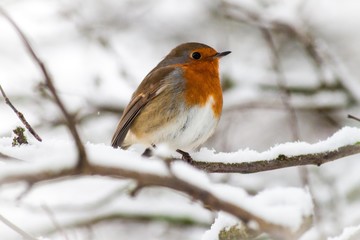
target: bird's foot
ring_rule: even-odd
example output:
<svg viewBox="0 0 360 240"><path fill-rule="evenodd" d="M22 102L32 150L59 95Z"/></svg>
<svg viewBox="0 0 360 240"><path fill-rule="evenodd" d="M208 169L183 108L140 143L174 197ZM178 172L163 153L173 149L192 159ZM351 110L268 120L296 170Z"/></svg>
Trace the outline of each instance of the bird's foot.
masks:
<svg viewBox="0 0 360 240"><path fill-rule="evenodd" d="M146 148L144 152L142 154L143 157L150 157L154 154L153 153L152 149L148 148Z"/></svg>
<svg viewBox="0 0 360 240"><path fill-rule="evenodd" d="M182 160L187 161L185 162L191 163L193 160L189 153L181 150L179 149L177 149L176 152L180 153L182 156Z"/></svg>

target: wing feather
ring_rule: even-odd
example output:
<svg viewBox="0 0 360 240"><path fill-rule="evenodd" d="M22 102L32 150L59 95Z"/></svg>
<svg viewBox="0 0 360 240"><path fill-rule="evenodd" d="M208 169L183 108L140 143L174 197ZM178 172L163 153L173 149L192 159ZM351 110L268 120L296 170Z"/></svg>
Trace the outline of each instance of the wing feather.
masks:
<svg viewBox="0 0 360 240"><path fill-rule="evenodd" d="M121 147L127 134L131 127L133 122L140 113L143 108L153 99L159 95L168 86L164 80L174 69L174 67L164 67L157 70L150 72L145 78L134 93L132 98L129 104L125 109L121 118L118 124L115 132L112 139L111 144L114 148Z"/></svg>

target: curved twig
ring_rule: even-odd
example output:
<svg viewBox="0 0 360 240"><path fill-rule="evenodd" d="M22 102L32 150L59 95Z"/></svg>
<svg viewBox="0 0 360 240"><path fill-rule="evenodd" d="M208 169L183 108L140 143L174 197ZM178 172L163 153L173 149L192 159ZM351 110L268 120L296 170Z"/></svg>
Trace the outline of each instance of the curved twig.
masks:
<svg viewBox="0 0 360 240"><path fill-rule="evenodd" d="M75 142L78 152L78 163L77 167L80 169L85 168L88 164L87 155L83 144L77 131L75 122L73 118L69 113L66 108L56 91L54 84L49 72L46 67L44 63L38 56L25 35L13 19L0 7L0 12L9 22L14 28L20 37L25 46L26 49L35 62L39 67L43 75L45 82L46 87L47 87L53 96L56 104L59 107L67 122L67 126Z"/></svg>
<svg viewBox="0 0 360 240"><path fill-rule="evenodd" d="M12 104L10 100L7 96L0 83L0 90L5 100L6 104L8 104L10 107L15 113L24 125L33 136L40 142L42 141L41 137L38 135L25 118L23 114L17 110L15 106Z"/></svg>

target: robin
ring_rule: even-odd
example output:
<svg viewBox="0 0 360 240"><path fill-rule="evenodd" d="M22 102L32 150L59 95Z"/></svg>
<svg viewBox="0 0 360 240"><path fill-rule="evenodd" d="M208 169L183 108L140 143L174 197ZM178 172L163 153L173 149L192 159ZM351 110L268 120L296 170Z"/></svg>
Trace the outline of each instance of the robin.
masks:
<svg viewBox="0 0 360 240"><path fill-rule="evenodd" d="M191 161L190 155L186 152L194 149L204 142L213 134L221 115L223 102L219 73L219 59L231 53L230 51L219 52L204 44L189 41L174 48L144 79L133 94L130 102L125 109L114 134L111 143L114 148L120 147L124 149L133 144L138 143L154 147L158 144L165 143L172 149L182 154L183 159ZM145 152L151 151L149 147Z"/></svg>

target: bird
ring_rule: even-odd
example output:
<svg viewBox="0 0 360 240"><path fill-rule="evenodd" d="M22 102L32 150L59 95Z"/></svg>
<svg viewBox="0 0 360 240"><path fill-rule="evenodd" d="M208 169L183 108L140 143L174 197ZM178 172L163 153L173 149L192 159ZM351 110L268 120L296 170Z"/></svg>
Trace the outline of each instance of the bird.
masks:
<svg viewBox="0 0 360 240"><path fill-rule="evenodd" d="M143 155L148 155L150 150L160 144L165 144L171 149L181 154L184 160L191 161L192 159L188 151L192 151L202 144L213 134L221 116L223 103L222 91L219 74L219 59L231 53L231 51L218 52L213 48L205 44L196 42L188 42L179 45L170 51L160 63L148 73L133 94L129 103L124 110L111 141L112 147L126 149L131 145L140 143L148 147Z"/></svg>

